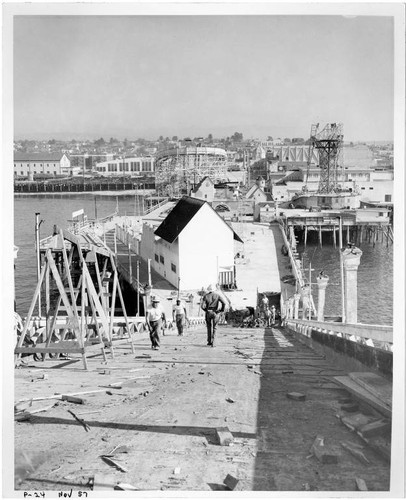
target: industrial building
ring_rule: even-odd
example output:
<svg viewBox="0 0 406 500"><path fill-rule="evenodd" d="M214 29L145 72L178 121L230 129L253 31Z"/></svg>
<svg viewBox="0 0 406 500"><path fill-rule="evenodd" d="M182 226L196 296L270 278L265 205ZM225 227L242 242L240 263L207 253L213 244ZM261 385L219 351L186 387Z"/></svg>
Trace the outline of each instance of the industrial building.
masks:
<svg viewBox="0 0 406 500"><path fill-rule="evenodd" d="M71 167L71 162L67 155L63 153L26 153L14 152L14 177L24 177L33 178L34 175L45 174L57 176L58 175L75 175L75 167Z"/></svg>

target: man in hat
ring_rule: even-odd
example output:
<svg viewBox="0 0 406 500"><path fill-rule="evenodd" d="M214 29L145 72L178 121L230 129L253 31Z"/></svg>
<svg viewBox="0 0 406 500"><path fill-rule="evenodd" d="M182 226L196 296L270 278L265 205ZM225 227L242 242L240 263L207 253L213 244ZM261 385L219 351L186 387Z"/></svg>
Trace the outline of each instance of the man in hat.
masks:
<svg viewBox="0 0 406 500"><path fill-rule="evenodd" d="M155 297L152 300L152 305L147 311L146 318L146 322L150 333L151 347L156 350L159 349L160 343L159 332L161 328L162 324L162 320L165 320L165 315L162 308L160 304L159 298Z"/></svg>
<svg viewBox="0 0 406 500"><path fill-rule="evenodd" d="M176 304L173 308L173 319L176 324L177 329L178 331L178 335L181 336L183 335L183 329L187 320L187 314L185 306L183 305L182 304L180 299L176 299Z"/></svg>
<svg viewBox="0 0 406 500"><path fill-rule="evenodd" d="M205 313L205 317L207 329L207 345L214 347L214 343L216 328L217 324L219 320L219 314L225 310L226 306L226 302L216 290L216 287L212 285L209 285L207 292L203 297L201 305L202 308ZM219 310L219 306L221 307Z"/></svg>

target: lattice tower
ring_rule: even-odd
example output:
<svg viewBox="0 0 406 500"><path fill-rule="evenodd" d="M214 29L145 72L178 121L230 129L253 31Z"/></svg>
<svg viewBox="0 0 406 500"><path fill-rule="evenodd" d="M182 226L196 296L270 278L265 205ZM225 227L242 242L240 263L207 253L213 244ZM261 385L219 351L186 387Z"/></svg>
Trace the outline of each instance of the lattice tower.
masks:
<svg viewBox="0 0 406 500"><path fill-rule="evenodd" d="M340 123L329 123L321 130L318 124L313 124L311 129L310 146L310 150L317 149L319 159L320 177L318 193L330 193L335 191L338 186L338 179L342 165L343 133L343 125ZM312 151L309 152L309 157L312 158Z"/></svg>

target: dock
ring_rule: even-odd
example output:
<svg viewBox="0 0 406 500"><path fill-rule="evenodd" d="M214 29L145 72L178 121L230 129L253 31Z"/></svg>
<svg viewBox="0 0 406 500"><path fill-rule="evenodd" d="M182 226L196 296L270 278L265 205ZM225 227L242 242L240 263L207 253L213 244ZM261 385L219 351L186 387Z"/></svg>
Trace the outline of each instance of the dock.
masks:
<svg viewBox="0 0 406 500"><path fill-rule="evenodd" d="M99 346L104 349L86 357L85 369L81 367L82 353L72 350L67 355L37 362L23 357L15 374L15 440L18 460L28 456L32 466L29 473L17 475L16 490L66 490L211 491L348 492L366 488L370 491L389 491L391 478L392 354L393 328L299 319L298 301L281 326L249 328L218 325L214 348L206 346L206 332L198 290L181 290L181 296L188 299L189 316L196 318L183 336L178 336L173 323L169 322L159 351L151 350L144 316L131 316L119 324L107 306ZM285 306L298 289L280 279L295 264L293 256L281 252L282 245L289 245L281 224L238 223L232 226L243 238L243 248L235 262L237 287L223 292L234 308L255 307L260 292L278 292ZM129 231L130 239L117 229L123 221L116 217L103 227L103 234L86 238L90 250L110 259L114 253L117 269L134 291L143 291L151 278L152 293L160 298L168 317L172 318L172 304L179 291L156 273L149 274L147 263L138 257L135 233ZM93 291L92 295L100 317L104 301ZM76 238L68 234L73 245Z"/></svg>

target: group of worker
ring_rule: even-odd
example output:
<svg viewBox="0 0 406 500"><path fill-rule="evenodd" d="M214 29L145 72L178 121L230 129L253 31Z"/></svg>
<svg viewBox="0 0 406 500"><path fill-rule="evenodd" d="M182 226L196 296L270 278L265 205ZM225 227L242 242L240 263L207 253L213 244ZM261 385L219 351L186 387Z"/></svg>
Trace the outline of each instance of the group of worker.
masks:
<svg viewBox="0 0 406 500"><path fill-rule="evenodd" d="M226 301L215 285L209 285L205 294L203 295L200 306L205 313L205 318L207 330L207 345L214 348L215 342L216 328L220 318L220 313L224 312L227 306ZM158 297L152 297L151 306L147 311L146 316L146 322L150 333L151 347L156 350L160 348L160 339L159 335L162 328L166 321L165 314L162 308ZM173 320L176 324L179 337L183 335L185 326L188 321L187 310L178 297L172 311ZM268 327L275 324L276 320L276 309L274 305L269 308L269 299L264 293L261 302L261 308Z"/></svg>
<svg viewBox="0 0 406 500"><path fill-rule="evenodd" d="M200 306L205 313L205 317L207 329L207 345L213 347L215 338L216 328L220 317L220 313L225 311L226 303L224 299L217 291L215 285L209 285L205 294L203 295ZM166 322L166 317L158 297L153 297L151 301L151 307L148 308L146 314L146 323L149 330L152 350L158 350L160 346L160 333ZM189 321L186 309L178 297L172 311L173 320L176 324L178 335L183 336L186 323Z"/></svg>

